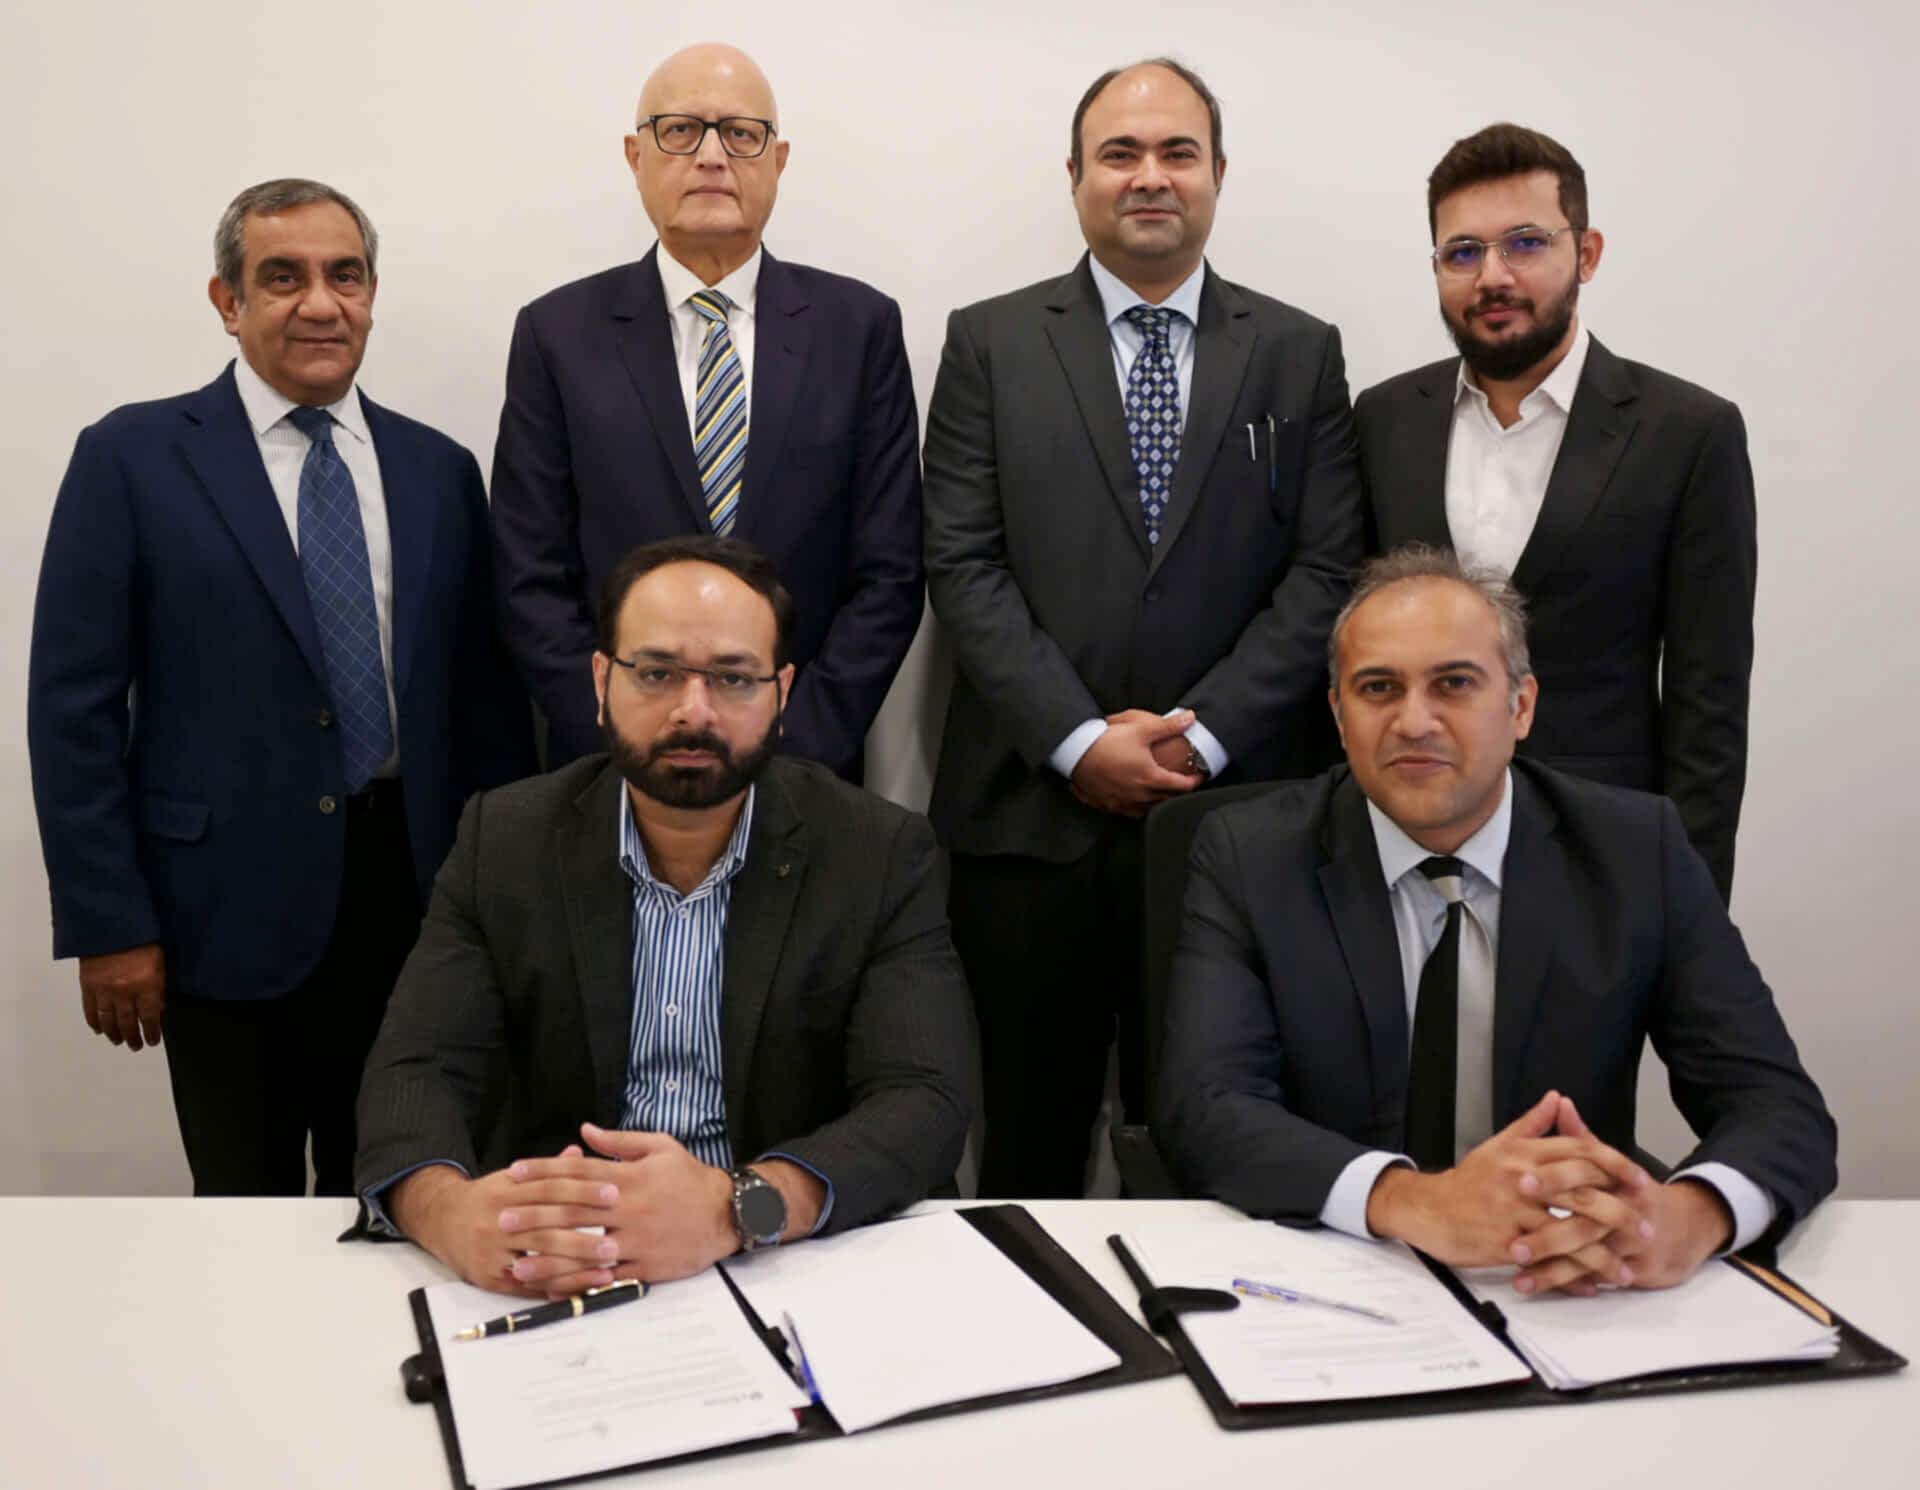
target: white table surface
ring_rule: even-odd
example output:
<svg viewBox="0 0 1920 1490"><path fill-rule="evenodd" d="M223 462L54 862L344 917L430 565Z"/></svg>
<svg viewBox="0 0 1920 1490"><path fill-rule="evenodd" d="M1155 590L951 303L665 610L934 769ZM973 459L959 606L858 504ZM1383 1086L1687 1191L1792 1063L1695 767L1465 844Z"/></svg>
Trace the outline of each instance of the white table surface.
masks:
<svg viewBox="0 0 1920 1490"><path fill-rule="evenodd" d="M0 1197L0 1490L385 1490L443 1490L450 1482L432 1409L405 1402L396 1366L417 1348L405 1292L448 1275L413 1247L335 1244L353 1211L346 1201ZM910 1487L914 1490L1228 1486L1556 1490L1920 1485L1920 1378L1912 1370L1877 1379L1248 1433L1220 1431L1184 1376L593 1482L597 1485ZM1831 1202L1789 1240L1781 1265L1870 1334L1909 1356L1920 1343L1920 1201ZM1037 1202L1029 1208L1129 1308L1134 1296L1104 1240L1143 1219L1233 1215L1212 1202Z"/></svg>

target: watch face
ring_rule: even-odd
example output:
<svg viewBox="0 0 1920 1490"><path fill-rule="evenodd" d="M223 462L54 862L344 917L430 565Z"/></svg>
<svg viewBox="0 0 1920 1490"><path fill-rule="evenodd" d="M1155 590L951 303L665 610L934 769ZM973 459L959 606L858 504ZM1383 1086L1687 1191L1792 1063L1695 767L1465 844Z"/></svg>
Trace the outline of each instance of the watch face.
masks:
<svg viewBox="0 0 1920 1490"><path fill-rule="evenodd" d="M769 1183L748 1184L740 1193L736 1203L738 1216L743 1230L757 1241L769 1243L778 1239L786 1224L786 1206L780 1192Z"/></svg>

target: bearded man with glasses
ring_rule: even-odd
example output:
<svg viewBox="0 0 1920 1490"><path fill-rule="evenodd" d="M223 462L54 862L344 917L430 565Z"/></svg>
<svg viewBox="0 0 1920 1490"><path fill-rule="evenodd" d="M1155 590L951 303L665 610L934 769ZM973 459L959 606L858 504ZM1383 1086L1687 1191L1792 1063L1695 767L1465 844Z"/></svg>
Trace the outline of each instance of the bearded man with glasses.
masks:
<svg viewBox="0 0 1920 1490"><path fill-rule="evenodd" d="M774 756L793 685L794 605L765 556L737 541L701 535L642 546L614 566L603 594L591 678L607 752L471 802L365 1073L356 1181L368 1204L367 1227L410 1236L469 1282L499 1291L557 1297L622 1280L684 1277L734 1252L857 1225L911 1204L951 1178L972 1115L974 1058L963 977L947 930L945 870L927 820L840 781L818 764Z"/></svg>
<svg viewBox="0 0 1920 1490"><path fill-rule="evenodd" d="M1745 781L1757 550L1755 499L1743 420L1733 403L1663 372L1619 358L1588 333L1577 314L1579 291L1599 269L1605 239L1589 222L1585 172L1566 148L1541 133L1502 122L1455 143L1428 178L1431 261L1442 317L1461 354L1374 386L1355 402L1373 553L1411 542L1436 543L1509 576L1527 602L1543 704L1522 753L1580 776L1670 796L1724 899L1731 898L1735 838Z"/></svg>
<svg viewBox="0 0 1920 1490"><path fill-rule="evenodd" d="M641 259L556 289L523 309L514 328L493 469L492 519L507 642L548 724L548 763L558 766L602 747L586 679L595 644L593 602L613 560L639 543L709 532L748 540L769 555L799 607L792 654L798 672L784 722L784 748L860 781L866 736L919 625L924 597L917 414L897 303L863 283L775 258L761 243L790 154L770 84L751 58L731 47L705 43L670 56L646 82L624 153L659 243Z"/></svg>

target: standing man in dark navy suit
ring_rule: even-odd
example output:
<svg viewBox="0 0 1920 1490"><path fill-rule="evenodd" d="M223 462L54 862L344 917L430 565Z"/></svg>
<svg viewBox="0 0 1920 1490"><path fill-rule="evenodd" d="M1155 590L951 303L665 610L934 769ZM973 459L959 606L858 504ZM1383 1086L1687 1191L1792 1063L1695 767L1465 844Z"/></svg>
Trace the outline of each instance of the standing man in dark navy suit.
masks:
<svg viewBox="0 0 1920 1490"><path fill-rule="evenodd" d="M33 784L51 890L55 957L78 957L84 1014L94 1031L135 1051L165 1041L177 1115L197 1194L303 1194L309 1135L319 1194L351 1194L355 1100L364 1061L466 797L532 769L530 718L494 633L484 493L473 456L441 434L372 403L355 387L375 302L377 235L357 205L320 182L278 179L241 192L220 220L210 298L242 355L210 385L187 395L118 409L81 434L54 508L35 606L27 709Z"/></svg>
<svg viewBox="0 0 1920 1490"><path fill-rule="evenodd" d="M492 484L495 552L507 640L547 724L550 766L603 749L590 677L598 593L610 564L641 542L708 531L751 541L773 559L801 617L791 653L799 671L783 721L785 747L859 781L865 737L915 634L924 602L917 416L897 304L860 282L778 260L761 246L788 154L770 84L750 58L731 47L704 43L669 57L646 82L625 153L660 244L642 259L556 289L521 311L512 340Z"/></svg>

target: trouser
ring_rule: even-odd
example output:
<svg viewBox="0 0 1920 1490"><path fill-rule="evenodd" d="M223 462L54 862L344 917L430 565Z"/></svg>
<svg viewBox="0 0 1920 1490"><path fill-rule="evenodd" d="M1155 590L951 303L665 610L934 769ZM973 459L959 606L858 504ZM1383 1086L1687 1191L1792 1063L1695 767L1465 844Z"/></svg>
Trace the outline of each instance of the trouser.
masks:
<svg viewBox="0 0 1920 1490"><path fill-rule="evenodd" d="M1143 835L1139 822L1114 818L1093 850L1066 864L1013 856L952 856L950 911L954 941L966 971L980 1025L985 1129L979 1179L981 1197L1074 1198L1084 1193L1092 1126L1102 1098L1109 1046L1118 1032L1121 1101L1130 1120L1145 1121L1142 973Z"/></svg>
<svg viewBox="0 0 1920 1490"><path fill-rule="evenodd" d="M420 914L399 780L382 780L346 801L346 851L332 934L317 967L299 987L283 996L254 1000L207 999L169 991L162 1027L174 1105L197 1195L303 1195L310 1137L317 1195L351 1195L356 1133L353 1113L363 1068L395 981L418 932ZM313 914L312 907L288 906L287 915Z"/></svg>

